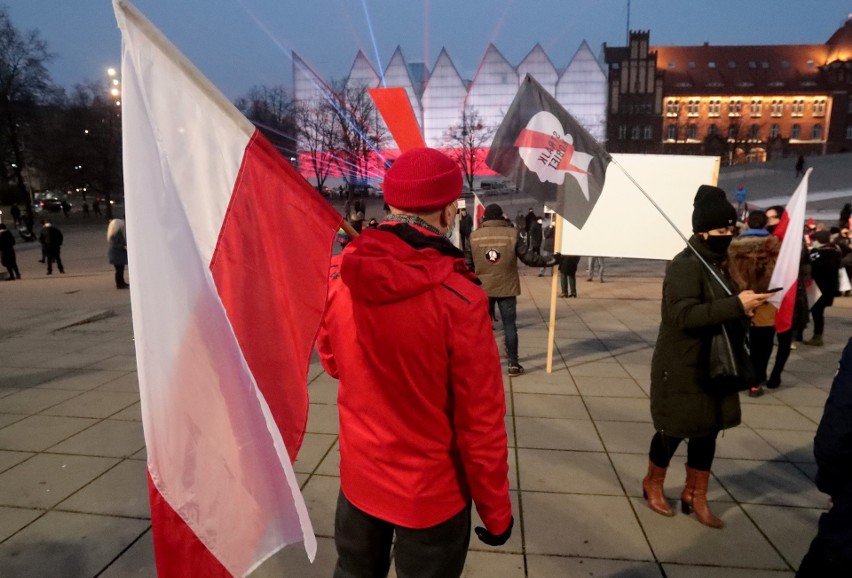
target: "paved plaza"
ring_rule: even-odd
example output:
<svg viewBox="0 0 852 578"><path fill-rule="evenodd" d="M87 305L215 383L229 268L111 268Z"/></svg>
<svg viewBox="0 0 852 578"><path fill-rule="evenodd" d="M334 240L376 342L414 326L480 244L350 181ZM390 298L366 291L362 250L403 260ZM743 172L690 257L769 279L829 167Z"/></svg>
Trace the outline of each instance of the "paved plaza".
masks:
<svg viewBox="0 0 852 578"><path fill-rule="evenodd" d="M505 379L511 486L516 522L513 538L502 548L488 548L473 537L465 577L485 578L592 576L696 578L777 578L792 576L813 535L828 498L815 489L812 440L841 351L852 331L852 298L839 298L827 312L826 347L793 350L781 388L755 400L743 395L743 425L721 435L710 490L711 506L727 525L722 531L702 527L693 516L662 517L649 511L640 491L651 434L648 393L650 362L657 331L663 263L609 259L605 284L578 279L578 299L558 299L554 372L545 373L550 280L526 269L519 306L520 352L526 375ZM67 238L63 253L67 274L47 276L38 261L37 244L17 245L23 281L0 282L0 577L155 576L146 487L145 459L128 292L114 290L111 267L106 262L105 227L57 219ZM333 519L338 487L336 384L315 362L310 371L311 408L304 445L295 466L320 545L316 562L308 565L300 545L290 546L259 569L254 576L330 577L334 563ZM673 463L665 489L674 506L684 479L682 449Z"/></svg>

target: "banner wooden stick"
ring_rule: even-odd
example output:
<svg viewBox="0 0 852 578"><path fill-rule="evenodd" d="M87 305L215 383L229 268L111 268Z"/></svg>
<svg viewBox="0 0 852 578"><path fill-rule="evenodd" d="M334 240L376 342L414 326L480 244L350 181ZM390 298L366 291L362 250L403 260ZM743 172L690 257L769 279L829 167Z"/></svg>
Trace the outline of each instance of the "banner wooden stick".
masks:
<svg viewBox="0 0 852 578"><path fill-rule="evenodd" d="M548 374L552 373L552 367L554 346L555 334L556 312L556 303L559 278L558 266L554 266L552 270L551 297L550 302L548 345L546 371ZM551 218L556 218L556 228L554 236L554 247L556 253L561 246L561 242L563 218L554 212Z"/></svg>

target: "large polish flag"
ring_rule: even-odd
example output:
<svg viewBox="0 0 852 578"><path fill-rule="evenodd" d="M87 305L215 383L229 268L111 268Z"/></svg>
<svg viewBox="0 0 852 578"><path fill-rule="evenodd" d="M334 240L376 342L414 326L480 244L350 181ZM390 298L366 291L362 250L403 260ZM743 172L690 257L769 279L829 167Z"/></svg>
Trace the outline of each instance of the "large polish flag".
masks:
<svg viewBox="0 0 852 578"><path fill-rule="evenodd" d="M793 315L795 306L798 276L800 265L803 237L802 233L804 225L808 186L808 179L813 168L809 168L796 189L787 205L782 221L776 229L776 233L783 236L778 258L770 280L770 287L783 287L767 300L778 308L775 320L776 331L780 333L789 330L792 326Z"/></svg>
<svg viewBox="0 0 852 578"><path fill-rule="evenodd" d="M148 457L149 488L156 560L159 577L245 576L286 544L303 541L310 560L316 555L316 539L291 465L303 438L308 408L306 379L312 347L325 305L329 259L341 218L225 98L127 1L113 0L122 39L122 101L123 151L131 298L144 431Z"/></svg>

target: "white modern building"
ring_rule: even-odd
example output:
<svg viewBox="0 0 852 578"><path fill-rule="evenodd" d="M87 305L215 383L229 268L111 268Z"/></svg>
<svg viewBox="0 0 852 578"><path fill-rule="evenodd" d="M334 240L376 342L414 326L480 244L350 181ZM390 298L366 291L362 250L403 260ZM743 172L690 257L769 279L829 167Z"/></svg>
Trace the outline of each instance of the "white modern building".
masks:
<svg viewBox="0 0 852 578"><path fill-rule="evenodd" d="M431 70L422 62L407 62L401 49L397 46L384 71L384 86L404 88L428 146L441 149L447 145L449 129L460 124L463 110L476 111L485 126L498 128L526 74L530 73L600 142L604 141L606 133L607 75L587 43L583 41L567 65L559 70L541 46L537 43L521 62L513 66L493 44L488 46L473 79L464 79L447 51L443 48ZM310 68L303 59L293 53L294 94L297 102L308 103L322 100L326 81ZM347 87L382 87L382 78L363 51L358 51L347 78ZM396 145L389 134L381 148L390 159L398 155Z"/></svg>

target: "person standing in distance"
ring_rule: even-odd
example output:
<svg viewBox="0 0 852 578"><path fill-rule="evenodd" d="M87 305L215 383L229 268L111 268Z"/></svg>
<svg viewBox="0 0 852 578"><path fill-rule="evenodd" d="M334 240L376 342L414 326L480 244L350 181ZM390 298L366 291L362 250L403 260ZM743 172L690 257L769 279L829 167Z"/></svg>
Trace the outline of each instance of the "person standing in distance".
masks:
<svg viewBox="0 0 852 578"><path fill-rule="evenodd" d="M503 324L506 354L508 358L508 375L515 376L522 374L525 369L519 364L516 319L517 296L521 293L517 262L518 258L525 264L532 267L551 267L559 263L561 256L544 257L531 251L528 245L520 238L517 230L503 218L503 210L498 204L490 204L485 209L483 221L480 226L471 236L466 261L479 278L491 304L499 307L501 320Z"/></svg>
<svg viewBox="0 0 852 578"><path fill-rule="evenodd" d="M340 465L341 485L335 521L335 542L338 554L335 578L387 576L392 542L397 575L401 578L423 577L452 578L462 574L469 544L472 501L485 525L474 529L481 542L502 546L510 537L513 525L508 483L506 409L500 361L488 314L487 297L464 265L463 253L448 240L462 186L461 170L456 163L435 149L419 148L404 152L386 173L383 188L391 213L377 229L366 229L332 260L328 304L316 345L323 365L330 376L339 379Z"/></svg>

